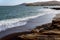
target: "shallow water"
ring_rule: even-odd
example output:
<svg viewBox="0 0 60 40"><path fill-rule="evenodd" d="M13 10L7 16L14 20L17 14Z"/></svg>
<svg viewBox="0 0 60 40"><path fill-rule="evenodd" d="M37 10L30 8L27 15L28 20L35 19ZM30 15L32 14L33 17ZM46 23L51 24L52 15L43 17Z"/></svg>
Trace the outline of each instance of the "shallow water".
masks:
<svg viewBox="0 0 60 40"><path fill-rule="evenodd" d="M57 11L50 9L45 8L38 6L33 7L35 6L23 6L17 5L19 6L11 6L13 7L9 6L5 6L1 7L0 5L0 31L5 30L9 28L17 27L18 26L22 26L27 24L27 21L30 21L28 20L33 19L40 16L47 14L53 14L57 13ZM48 19L50 19L49 17Z"/></svg>
<svg viewBox="0 0 60 40"><path fill-rule="evenodd" d="M40 25L52 22L53 17L58 13L60 12L60 11L55 10L41 7L39 6L27 6L29 7L25 6L18 6L8 7L4 6L6 7L0 7L1 11L0 9L0 15L1 13L0 18L0 30L1 34L0 32L0 38L9 34L19 32L29 31L33 29L37 26L41 26Z"/></svg>

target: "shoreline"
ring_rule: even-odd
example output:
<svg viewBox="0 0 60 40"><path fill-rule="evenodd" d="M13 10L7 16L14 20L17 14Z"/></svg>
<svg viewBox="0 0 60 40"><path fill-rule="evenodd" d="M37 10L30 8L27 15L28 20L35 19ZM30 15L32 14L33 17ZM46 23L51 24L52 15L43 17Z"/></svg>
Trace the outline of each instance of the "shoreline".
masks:
<svg viewBox="0 0 60 40"><path fill-rule="evenodd" d="M35 26L40 26L40 25L52 22L52 20L55 15L56 14L46 14L48 15L41 16L39 17L34 19L30 19L26 25L13 28L5 30L5 31L0 32L0 38L5 37L7 35L13 34L14 33L23 32L27 31L27 32L32 30L33 29L37 27Z"/></svg>
<svg viewBox="0 0 60 40"><path fill-rule="evenodd" d="M20 40L18 39L23 40L29 40L27 39L31 40L40 40L38 39L44 40L42 39L47 40L51 39L50 40L52 39L53 40L58 40L58 38L60 38L60 14L57 14L56 17L53 18L52 23L48 23L40 26L38 26L29 32L24 32L20 33L12 34L7 36L3 38L3 40L7 40L11 39L11 40L14 39L17 39ZM12 37L12 35L13 35L13 39ZM17 34L18 34L18 35L17 36ZM10 37L9 38L9 36L10 36ZM9 39L7 39L7 38L8 38ZM36 38L37 39L35 39L35 38ZM60 40L60 39L59 39L59 40Z"/></svg>
<svg viewBox="0 0 60 40"><path fill-rule="evenodd" d="M10 28L13 28L13 27L18 27L18 26L29 25L29 24L33 24L34 26L35 24L32 23L35 22L36 24L41 22L38 22L39 21L43 20L41 23L42 23L43 21L46 21L46 19L48 20L47 18L48 18L49 13L51 15L49 18L49 20L53 18L51 16L55 16L51 13L56 11L51 11L51 9L49 9L47 10L46 8L46 11L50 10L51 12L43 13L43 14L41 14L40 13L34 16L26 17L26 18L15 18L15 19L7 19L7 20L2 20L0 21L0 33L1 31L4 31ZM45 20L43 20L43 17L40 19L41 16L45 16L45 18L44 18ZM35 21L36 20L38 19L38 21ZM10 20L8 21L8 20ZM51 14L52 14L52 15ZM46 15L46 16L45 15ZM47 17L47 18L46 17ZM39 18L39 19L38 19ZM45 18L46 18L46 19ZM33 20L34 20L34 21ZM37 22L37 23L36 22ZM37 26L38 26L38 25Z"/></svg>

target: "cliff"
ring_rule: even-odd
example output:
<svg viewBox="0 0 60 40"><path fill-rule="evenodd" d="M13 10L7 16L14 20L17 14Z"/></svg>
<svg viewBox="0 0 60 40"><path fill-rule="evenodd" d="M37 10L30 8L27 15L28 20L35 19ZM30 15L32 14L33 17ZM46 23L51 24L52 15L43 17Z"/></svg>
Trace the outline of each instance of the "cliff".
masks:
<svg viewBox="0 0 60 40"><path fill-rule="evenodd" d="M58 1L48 1L46 2L40 2L28 3L23 3L24 5L29 6L60 6L60 2Z"/></svg>

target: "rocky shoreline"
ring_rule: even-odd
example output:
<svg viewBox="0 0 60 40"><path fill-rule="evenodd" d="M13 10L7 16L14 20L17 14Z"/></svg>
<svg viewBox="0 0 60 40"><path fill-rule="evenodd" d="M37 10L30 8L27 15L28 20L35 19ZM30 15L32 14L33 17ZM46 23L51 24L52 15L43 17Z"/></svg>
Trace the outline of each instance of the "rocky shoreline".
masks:
<svg viewBox="0 0 60 40"><path fill-rule="evenodd" d="M9 35L1 39L2 40L60 40L60 14L57 14L56 17L53 18L52 23L45 24L40 26L38 26L34 29L29 32L16 33L11 35Z"/></svg>
<svg viewBox="0 0 60 40"><path fill-rule="evenodd" d="M60 10L60 8L52 8L50 9Z"/></svg>

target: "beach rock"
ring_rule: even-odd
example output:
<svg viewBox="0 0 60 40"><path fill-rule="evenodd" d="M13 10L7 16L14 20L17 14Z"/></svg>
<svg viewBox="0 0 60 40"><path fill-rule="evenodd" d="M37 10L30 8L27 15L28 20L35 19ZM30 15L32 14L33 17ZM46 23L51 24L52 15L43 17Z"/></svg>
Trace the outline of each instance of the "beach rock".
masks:
<svg viewBox="0 0 60 40"><path fill-rule="evenodd" d="M41 33L43 34L50 35L60 35L60 30L56 29L52 30L48 30Z"/></svg>
<svg viewBox="0 0 60 40"><path fill-rule="evenodd" d="M41 26L39 26L31 31L32 31L28 33L27 31L26 33L22 33L20 35L15 34L18 36L15 36L15 37L9 39L8 37L5 37L8 38L8 40L60 40L59 38L60 38L60 30L57 29L48 30L51 27L51 23L45 24ZM49 25L48 27L47 25ZM47 27L45 28L45 26ZM5 40L4 38L3 39ZM46 29L47 28L47 29ZM43 30L43 31L42 30ZM42 31L42 32L41 31ZM13 34L14 35L14 34Z"/></svg>
<svg viewBox="0 0 60 40"><path fill-rule="evenodd" d="M60 8L52 8L50 9L60 10Z"/></svg>
<svg viewBox="0 0 60 40"><path fill-rule="evenodd" d="M60 29L59 31L60 25L60 16L58 16L54 17L54 19L52 21L52 23L45 24L40 26L36 26L38 27L32 30L32 32L34 34L30 34L24 35L22 38L21 36L23 35L19 36L19 37L27 40L27 39L32 40L60 40Z"/></svg>
<svg viewBox="0 0 60 40"><path fill-rule="evenodd" d="M13 38L9 38L7 37L9 36L5 37L5 39L3 38L0 40L7 40L6 38L9 40L60 40L60 16L58 16L60 14L56 15L56 17L53 18L52 23L42 24L44 25L38 26L34 29L29 32L25 32L18 34L20 33L14 34L12 34L17 36L12 37L12 35L9 35Z"/></svg>
<svg viewBox="0 0 60 40"><path fill-rule="evenodd" d="M57 14L55 18L54 16L52 23L52 26L54 26L54 28L60 29L60 14Z"/></svg>

